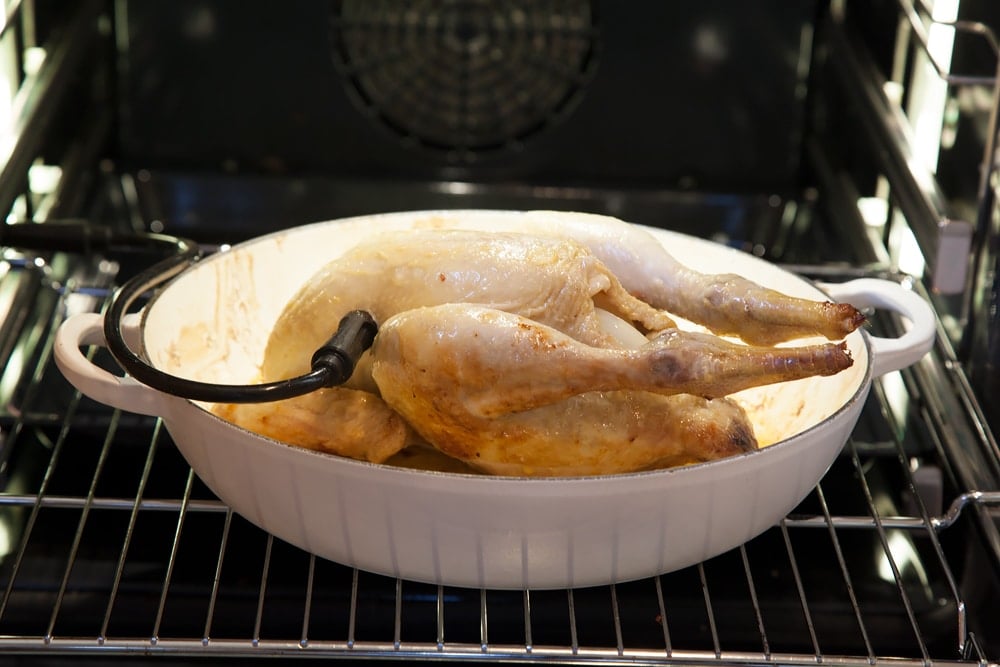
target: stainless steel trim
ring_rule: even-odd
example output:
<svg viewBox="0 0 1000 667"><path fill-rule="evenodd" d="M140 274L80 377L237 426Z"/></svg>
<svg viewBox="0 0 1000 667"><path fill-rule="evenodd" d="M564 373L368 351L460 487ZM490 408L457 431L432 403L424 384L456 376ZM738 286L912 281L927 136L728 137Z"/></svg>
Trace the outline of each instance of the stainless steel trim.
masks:
<svg viewBox="0 0 1000 667"><path fill-rule="evenodd" d="M994 87L997 82L997 77L957 74L953 73L936 59L929 46L929 36L915 4L909 0L896 0L902 14L909 26L911 33L916 37L921 49L941 79L953 86L981 86ZM990 27L980 22L966 21L943 22L932 18L932 9L926 5L926 0L918 0L918 5L931 22L952 27L957 31L981 37L988 45L995 55L1000 55L1000 49L994 32Z"/></svg>
<svg viewBox="0 0 1000 667"><path fill-rule="evenodd" d="M105 4L97 0L81 2L76 16L65 34L48 49L48 56L39 73L26 79L16 97L15 142L0 158L0 211L9 212L16 198L25 190L27 170L40 152L48 128L74 74L87 60L86 56L100 37L96 24Z"/></svg>
<svg viewBox="0 0 1000 667"><path fill-rule="evenodd" d="M962 293L966 286L974 228L970 222L954 218L948 211L945 199L933 176L913 157L911 133L902 110L888 99L884 89L885 79L869 60L863 47L852 43L842 27L835 22L830 22L829 33L834 52L830 59L845 88L856 92L857 108L864 118L864 127L875 146L873 156L893 186L891 197L904 215L927 261L933 289L944 294Z"/></svg>
<svg viewBox="0 0 1000 667"><path fill-rule="evenodd" d="M342 642L314 641L303 647L298 641L264 640L253 643L241 640L217 639L205 644L193 639L147 640L109 639L100 644L89 639L54 637L50 639L1 636L0 652L35 654L43 650L52 654L91 656L98 654L111 654L207 658L232 657L254 658L273 657L417 660L458 660L490 662L545 662L573 665L603 665L618 666L704 664L760 665L768 664L804 667L820 664L841 667L868 667L885 662L897 667L969 667L972 663L985 667L996 667L999 663L975 656L968 660L916 659L892 657L884 659L830 655L813 658L796 654L727 651L717 654L712 651L674 651L669 657L661 650L629 649L621 653L614 649L587 649L571 655L564 647L537 646L530 652L520 645L496 645L484 650L477 645L449 644L443 651L435 651L433 644L405 643L397 649L390 643L374 642L358 642L350 646Z"/></svg>

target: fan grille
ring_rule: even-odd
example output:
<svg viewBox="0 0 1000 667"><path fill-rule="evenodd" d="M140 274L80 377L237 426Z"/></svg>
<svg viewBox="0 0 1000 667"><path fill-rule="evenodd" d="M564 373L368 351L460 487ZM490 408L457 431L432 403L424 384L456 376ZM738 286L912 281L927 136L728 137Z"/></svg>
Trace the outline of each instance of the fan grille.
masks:
<svg viewBox="0 0 1000 667"><path fill-rule="evenodd" d="M565 115L579 97L596 64L596 16L589 0L516 0L499 4L486 0L428 0L404 3L398 0L342 0L335 3L333 15L333 54L363 110L410 144L443 151L467 159L481 152L521 146L524 140L546 128Z"/></svg>

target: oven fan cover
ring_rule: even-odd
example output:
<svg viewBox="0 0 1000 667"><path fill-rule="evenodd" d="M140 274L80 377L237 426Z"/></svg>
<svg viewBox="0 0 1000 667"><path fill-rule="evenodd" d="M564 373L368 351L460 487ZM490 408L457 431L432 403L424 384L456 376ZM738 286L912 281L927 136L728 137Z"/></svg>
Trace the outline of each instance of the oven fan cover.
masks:
<svg viewBox="0 0 1000 667"><path fill-rule="evenodd" d="M590 0L517 0L500 4L487 0L430 0L402 3L395 0L335 0L332 15L333 57L353 97L368 117L401 138L405 144L445 153L450 160L471 161L483 153L522 148L525 141L555 124L575 106L596 69L598 47L596 13Z"/></svg>

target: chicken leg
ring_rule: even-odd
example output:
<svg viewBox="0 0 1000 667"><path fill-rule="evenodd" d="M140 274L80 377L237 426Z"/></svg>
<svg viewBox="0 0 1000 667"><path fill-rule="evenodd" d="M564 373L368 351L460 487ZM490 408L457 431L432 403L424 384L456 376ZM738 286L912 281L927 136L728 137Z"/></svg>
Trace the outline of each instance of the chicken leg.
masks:
<svg viewBox="0 0 1000 667"><path fill-rule="evenodd" d="M653 306L702 325L719 335L734 335L749 343L767 345L803 337L820 335L830 340L840 340L864 322L865 316L850 304L796 298L762 286L735 274L704 274L687 267L673 257L663 245L644 229L608 216L535 211L516 216L478 217L447 217L429 218L421 227L443 229L472 229L487 232L503 231L574 239L585 246L608 267L630 293Z"/></svg>
<svg viewBox="0 0 1000 667"><path fill-rule="evenodd" d="M385 401L435 448L471 466L492 474L557 476L618 473L711 460L756 449L753 429L741 407L727 398L711 399L676 393L685 383L669 370L658 379L648 377L658 364L659 346L652 342L648 351L600 349L584 345L551 328L502 311L459 304L409 310L386 321L373 346L372 373ZM646 388L673 394L659 396Z"/></svg>
<svg viewBox="0 0 1000 667"><path fill-rule="evenodd" d="M716 399L748 388L809 377L836 374L853 364L845 345L832 343L784 348L748 346L700 333L670 329L638 349L591 347L552 328L511 313L469 304L449 304L406 311L388 320L380 330L373 348L372 374L384 397L390 383L413 387L417 377L424 390L437 395L436 385L460 394L464 407L477 415L490 418L556 403L570 396L589 391L643 390L667 395L685 393Z"/></svg>

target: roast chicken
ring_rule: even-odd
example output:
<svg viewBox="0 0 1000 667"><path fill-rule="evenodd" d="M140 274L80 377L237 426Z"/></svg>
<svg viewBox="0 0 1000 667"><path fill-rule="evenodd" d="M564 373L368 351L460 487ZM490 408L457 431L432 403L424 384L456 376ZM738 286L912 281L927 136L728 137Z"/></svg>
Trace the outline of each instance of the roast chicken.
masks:
<svg viewBox="0 0 1000 667"><path fill-rule="evenodd" d="M219 414L241 426L290 443L381 463L407 448L429 446L450 459L489 474L563 476L619 473L708 461L757 448L752 423L729 394L753 386L839 372L853 363L842 342L773 347L776 340L819 334L836 341L863 321L861 314L849 306L792 299L734 276L702 276L678 265L654 239L632 234L633 227L596 217L575 225L518 224L499 231L428 222L426 229L375 235L320 269L289 302L273 327L261 365L262 381L273 381L308 372L313 351L326 341L344 314L357 308L369 311L380 325L378 335L346 386L272 404L219 406ZM703 325L714 334L679 327L672 314ZM744 343L713 334L739 335Z"/></svg>

